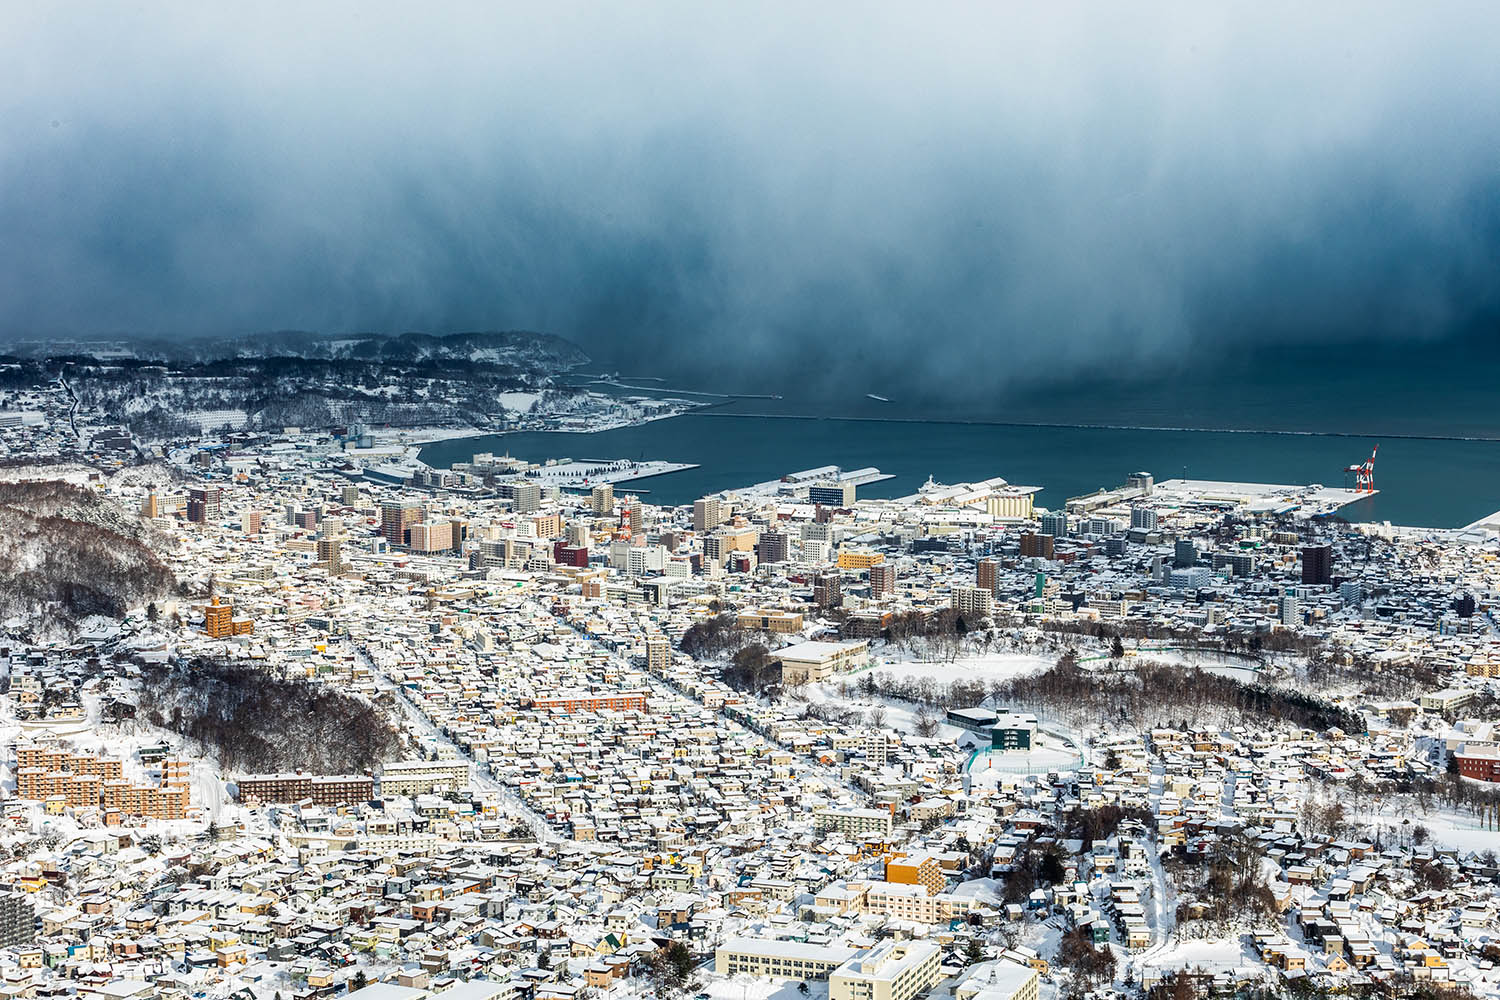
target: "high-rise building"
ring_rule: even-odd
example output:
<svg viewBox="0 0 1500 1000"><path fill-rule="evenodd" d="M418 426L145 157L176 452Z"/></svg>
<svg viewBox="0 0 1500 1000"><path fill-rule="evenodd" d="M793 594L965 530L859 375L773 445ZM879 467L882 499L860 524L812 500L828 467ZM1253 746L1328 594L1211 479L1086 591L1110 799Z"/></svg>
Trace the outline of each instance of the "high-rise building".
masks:
<svg viewBox="0 0 1500 1000"><path fill-rule="evenodd" d="M1158 516L1153 509L1146 507L1132 507L1131 512L1131 528L1151 531L1156 529L1158 524Z"/></svg>
<svg viewBox="0 0 1500 1000"><path fill-rule="evenodd" d="M595 516L608 516L613 512L614 504L614 490L612 484L605 483L592 486L590 497L591 509Z"/></svg>
<svg viewBox="0 0 1500 1000"><path fill-rule="evenodd" d="M517 479L499 483L496 490L500 496L511 501L511 508L514 512L528 514L539 510L541 505L541 490L539 484L525 479Z"/></svg>
<svg viewBox="0 0 1500 1000"><path fill-rule="evenodd" d="M218 519L220 515L222 494L222 487L205 486L190 488L187 509L188 520L195 523L205 523Z"/></svg>
<svg viewBox="0 0 1500 1000"><path fill-rule="evenodd" d="M317 542L317 562L326 564L329 575L337 575L342 572L341 543L338 538L320 538Z"/></svg>
<svg viewBox="0 0 1500 1000"><path fill-rule="evenodd" d="M9 891L0 894L0 948L18 947L32 943L36 937L36 924L35 911L28 894L23 891Z"/></svg>
<svg viewBox="0 0 1500 1000"><path fill-rule="evenodd" d="M262 526L262 515L260 511L246 511L242 517L242 527L245 534L252 535L259 534Z"/></svg>
<svg viewBox="0 0 1500 1000"><path fill-rule="evenodd" d="M993 610L993 593L988 589L977 587L957 587L952 590L951 606L965 619L975 619L991 617Z"/></svg>
<svg viewBox="0 0 1500 1000"><path fill-rule="evenodd" d="M661 635L651 635L645 639L647 668L650 673L660 676L666 673L670 665L670 644L667 638Z"/></svg>
<svg viewBox="0 0 1500 1000"><path fill-rule="evenodd" d="M1178 539L1175 544L1173 565L1177 568L1188 568L1196 565L1198 560L1198 554L1194 543L1189 539Z"/></svg>
<svg viewBox="0 0 1500 1000"><path fill-rule="evenodd" d="M789 557L789 537L785 531L765 531L759 537L757 547L758 560L761 564L786 562Z"/></svg>
<svg viewBox="0 0 1500 1000"><path fill-rule="evenodd" d="M426 512L421 507L387 503L382 505L381 533L392 546L402 546L406 545L406 533L410 526L423 520Z"/></svg>
<svg viewBox="0 0 1500 1000"><path fill-rule="evenodd" d="M1025 533L1020 538L1020 553L1022 557L1031 558L1053 559L1055 553L1053 536L1047 534Z"/></svg>
<svg viewBox="0 0 1500 1000"><path fill-rule="evenodd" d="M851 507L855 503L856 489L855 484L851 482L827 481L810 486L808 492L808 502L813 504L841 508Z"/></svg>
<svg viewBox="0 0 1500 1000"><path fill-rule="evenodd" d="M419 522L412 525L409 530L409 548L415 552L439 552L452 550L455 546L454 523L447 521Z"/></svg>
<svg viewBox="0 0 1500 1000"><path fill-rule="evenodd" d="M204 633L213 638L223 638L236 635L254 633L253 619L234 619L232 609L229 605L221 603L218 597L213 597L208 605L203 606L204 622Z"/></svg>
<svg viewBox="0 0 1500 1000"><path fill-rule="evenodd" d="M842 580L840 574L835 571L825 571L813 574L813 602L820 607L836 607L842 604Z"/></svg>
<svg viewBox="0 0 1500 1000"><path fill-rule="evenodd" d="M1326 585L1331 584L1332 580L1333 551L1332 545L1304 546L1301 551L1302 574L1301 579L1303 584Z"/></svg>
<svg viewBox="0 0 1500 1000"><path fill-rule="evenodd" d="M640 501L634 497L628 497L621 506L620 520L621 526L628 529L632 537L642 534L645 526L644 509Z"/></svg>
<svg viewBox="0 0 1500 1000"><path fill-rule="evenodd" d="M897 574L894 566L887 564L878 564L869 568L870 596L874 598L894 593L896 585Z"/></svg>
<svg viewBox="0 0 1500 1000"><path fill-rule="evenodd" d="M1055 538L1068 538L1068 524L1066 514L1057 511L1041 515L1040 522L1041 530L1043 534L1051 535Z"/></svg>
<svg viewBox="0 0 1500 1000"><path fill-rule="evenodd" d="M143 502L141 509L141 515L146 518L156 518L161 516L161 507L160 500L155 491L151 491Z"/></svg>
<svg viewBox="0 0 1500 1000"><path fill-rule="evenodd" d="M341 505L348 507L357 507L360 502L360 495L358 487L353 485L348 485L341 488Z"/></svg>
<svg viewBox="0 0 1500 1000"><path fill-rule="evenodd" d="M715 498L704 498L694 502L693 513L693 526L696 533L703 534L711 530L725 520L722 500Z"/></svg>
<svg viewBox="0 0 1500 1000"><path fill-rule="evenodd" d="M1278 618L1283 626L1295 626L1301 623L1300 608L1300 601L1296 593L1292 591L1288 591L1281 596L1278 603Z"/></svg>
<svg viewBox="0 0 1500 1000"><path fill-rule="evenodd" d="M831 544L834 540L834 533L833 526L826 522L806 522L801 525L800 532L802 541L818 541Z"/></svg>
<svg viewBox="0 0 1500 1000"><path fill-rule="evenodd" d="M703 539L703 560L706 565L723 566L728 549L725 537L718 535L709 535Z"/></svg>
<svg viewBox="0 0 1500 1000"><path fill-rule="evenodd" d="M988 558L979 560L976 569L976 586L994 593L998 585L999 577L1000 563L999 559Z"/></svg>
<svg viewBox="0 0 1500 1000"><path fill-rule="evenodd" d="M574 548L587 548L590 541L590 535L588 525L578 520L567 524L565 539L568 546Z"/></svg>

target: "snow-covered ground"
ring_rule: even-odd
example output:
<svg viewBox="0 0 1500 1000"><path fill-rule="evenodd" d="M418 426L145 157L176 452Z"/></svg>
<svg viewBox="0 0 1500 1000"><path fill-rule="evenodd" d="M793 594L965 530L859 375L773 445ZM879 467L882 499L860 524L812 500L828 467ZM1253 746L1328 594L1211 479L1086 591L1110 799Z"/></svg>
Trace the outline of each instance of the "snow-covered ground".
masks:
<svg viewBox="0 0 1500 1000"><path fill-rule="evenodd" d="M1168 971L1186 968L1220 971L1241 967L1257 967L1263 964L1251 947L1247 936L1184 940L1174 939L1142 956L1139 967Z"/></svg>
<svg viewBox="0 0 1500 1000"><path fill-rule="evenodd" d="M991 682L1043 671L1055 665L1055 658L1012 652L996 652L961 656L952 661L920 659L914 655L885 647L874 657L875 665L867 669L885 673L894 678L927 678L944 683L958 680Z"/></svg>
<svg viewBox="0 0 1500 1000"><path fill-rule="evenodd" d="M701 992L716 1000L825 1000L828 996L828 982L808 981L808 992L804 993L799 990L802 980L785 980L748 976L742 974L705 983L701 988Z"/></svg>
<svg viewBox="0 0 1500 1000"><path fill-rule="evenodd" d="M542 395L535 392L513 391L511 392L502 392L496 397L500 404L508 411L523 412L529 412Z"/></svg>

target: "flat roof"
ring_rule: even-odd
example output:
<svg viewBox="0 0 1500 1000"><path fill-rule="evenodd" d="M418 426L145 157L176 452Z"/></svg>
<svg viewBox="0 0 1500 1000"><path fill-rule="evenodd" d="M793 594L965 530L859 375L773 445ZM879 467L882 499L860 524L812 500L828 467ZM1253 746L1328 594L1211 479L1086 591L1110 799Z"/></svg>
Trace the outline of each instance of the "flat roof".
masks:
<svg viewBox="0 0 1500 1000"><path fill-rule="evenodd" d="M840 641L836 642L812 640L795 644L775 651L775 655L783 659L790 658L796 660L822 660L844 652L868 646L867 642L863 640Z"/></svg>
<svg viewBox="0 0 1500 1000"><path fill-rule="evenodd" d="M855 949L846 946L816 945L797 941L741 937L727 939L718 949L726 952L769 957L782 957L843 963L855 954Z"/></svg>

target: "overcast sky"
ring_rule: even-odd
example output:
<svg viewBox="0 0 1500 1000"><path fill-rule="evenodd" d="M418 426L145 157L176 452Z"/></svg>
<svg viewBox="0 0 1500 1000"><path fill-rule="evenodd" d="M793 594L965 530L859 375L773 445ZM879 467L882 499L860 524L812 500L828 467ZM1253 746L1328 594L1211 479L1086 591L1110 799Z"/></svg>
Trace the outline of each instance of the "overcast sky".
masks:
<svg viewBox="0 0 1500 1000"><path fill-rule="evenodd" d="M289 328L334 331L534 329L563 334L605 360L668 351L674 368L829 368L849 356L866 368L969 386L1042 365L1065 370L1160 362L1252 341L1436 338L1494 321L1499 303L1500 4L804 4L105 3L0 5L0 333L15 336L136 331L185 335Z"/></svg>

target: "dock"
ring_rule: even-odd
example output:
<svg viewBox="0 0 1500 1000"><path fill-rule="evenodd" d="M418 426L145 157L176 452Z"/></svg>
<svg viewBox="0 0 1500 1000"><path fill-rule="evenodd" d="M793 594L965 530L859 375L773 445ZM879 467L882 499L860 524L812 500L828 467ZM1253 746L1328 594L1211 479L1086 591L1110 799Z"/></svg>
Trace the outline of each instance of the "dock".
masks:
<svg viewBox="0 0 1500 1000"><path fill-rule="evenodd" d="M1255 513L1284 513L1304 517L1321 517L1331 515L1355 503L1379 495L1377 490L1357 491L1343 488L1312 485L1267 484L1178 479L1172 479L1156 483L1150 495L1157 503L1174 501L1191 505L1219 505L1238 508Z"/></svg>

